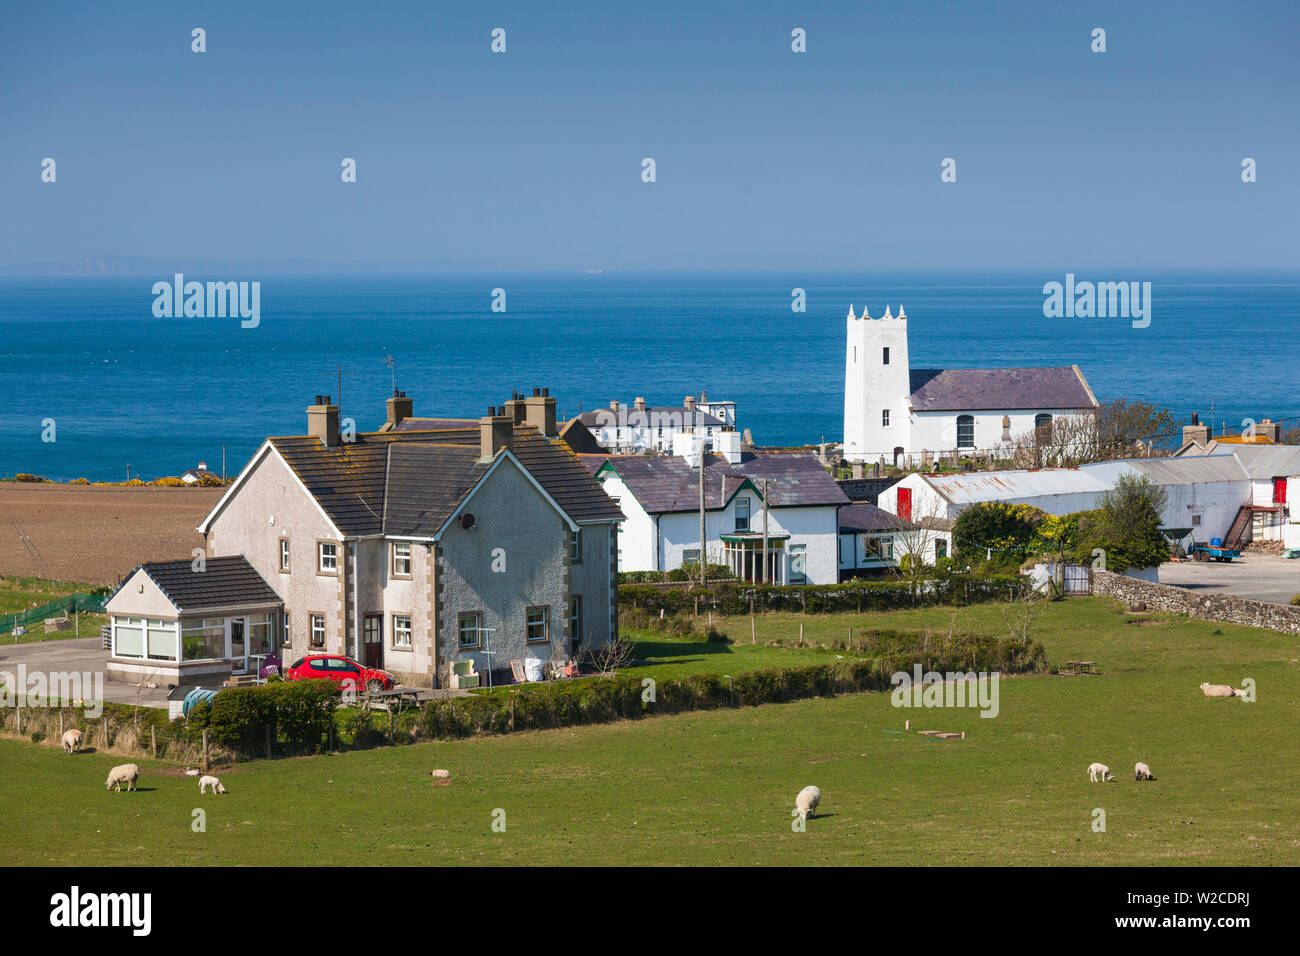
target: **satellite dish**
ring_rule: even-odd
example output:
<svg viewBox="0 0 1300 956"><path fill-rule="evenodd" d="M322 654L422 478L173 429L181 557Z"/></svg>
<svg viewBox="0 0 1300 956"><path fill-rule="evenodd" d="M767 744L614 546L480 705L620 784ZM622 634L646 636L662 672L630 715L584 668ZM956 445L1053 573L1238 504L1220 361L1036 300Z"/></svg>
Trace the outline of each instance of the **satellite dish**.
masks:
<svg viewBox="0 0 1300 956"><path fill-rule="evenodd" d="M462 515L461 522L463 528L467 530L474 528L476 524L476 517L471 513L466 513Z"/></svg>

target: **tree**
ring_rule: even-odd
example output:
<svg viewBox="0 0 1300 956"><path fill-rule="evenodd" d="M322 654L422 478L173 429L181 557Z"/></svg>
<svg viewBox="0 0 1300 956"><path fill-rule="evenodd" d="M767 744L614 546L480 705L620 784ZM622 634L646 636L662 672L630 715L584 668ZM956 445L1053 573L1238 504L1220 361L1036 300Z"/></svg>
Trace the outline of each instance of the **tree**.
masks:
<svg viewBox="0 0 1300 956"><path fill-rule="evenodd" d="M1104 552L1103 569L1120 572L1133 568L1151 567L1167 561L1170 553L1168 540L1160 530L1168 497L1166 490L1140 475L1122 475L1117 480L1114 487L1101 495L1098 510L1080 513L1078 558L1091 562L1096 548Z"/></svg>
<svg viewBox="0 0 1300 956"><path fill-rule="evenodd" d="M1084 415L1058 416L1051 424L1013 438L1010 458L1017 467L1075 466L1083 463L1131 458L1149 454L1151 448L1163 439L1173 437L1180 422L1169 411L1145 402L1131 402L1117 398Z"/></svg>
<svg viewBox="0 0 1300 956"><path fill-rule="evenodd" d="M958 517L953 529L954 545L956 552L969 560L982 561L992 557L1003 561L1012 557L1018 562L1027 552L1037 529L1046 516L1044 511L1029 505L1000 502L980 502L967 507Z"/></svg>

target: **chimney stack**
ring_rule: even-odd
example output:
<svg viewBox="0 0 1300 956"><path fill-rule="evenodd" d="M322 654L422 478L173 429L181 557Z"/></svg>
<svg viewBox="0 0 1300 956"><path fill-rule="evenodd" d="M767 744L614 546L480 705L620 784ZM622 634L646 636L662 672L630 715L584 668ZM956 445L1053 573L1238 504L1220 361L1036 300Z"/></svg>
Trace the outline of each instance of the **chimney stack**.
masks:
<svg viewBox="0 0 1300 956"><path fill-rule="evenodd" d="M634 401L634 409L637 411L644 412L646 408L646 405L644 397L636 397Z"/></svg>
<svg viewBox="0 0 1300 956"><path fill-rule="evenodd" d="M1275 444L1279 442L1279 425L1266 417L1263 421L1256 424L1253 429L1254 434L1259 438Z"/></svg>
<svg viewBox="0 0 1300 956"><path fill-rule="evenodd" d="M683 404L686 411L693 412L695 408L695 401L694 396L688 395L684 397Z"/></svg>
<svg viewBox="0 0 1300 956"><path fill-rule="evenodd" d="M331 396L316 395L314 404L307 409L308 419L308 434L319 439L327 447L335 447L339 442L339 406L332 404Z"/></svg>
<svg viewBox="0 0 1300 956"><path fill-rule="evenodd" d="M516 427L526 423L526 404L525 399L522 393L517 391L512 393L511 398L506 404L504 414L511 419L512 425Z"/></svg>
<svg viewBox="0 0 1300 956"><path fill-rule="evenodd" d="M1209 444L1210 433L1209 426L1199 424L1199 413L1193 413L1191 424L1182 427L1182 440L1184 444L1191 442L1202 448Z"/></svg>
<svg viewBox="0 0 1300 956"><path fill-rule="evenodd" d="M543 436L548 438L556 436L556 399L549 396L549 388L535 389L532 396L525 400L525 424L539 431ZM612 406L617 406L616 401Z"/></svg>
<svg viewBox="0 0 1300 956"><path fill-rule="evenodd" d="M390 430L396 427L403 420L413 416L413 400L407 397L405 393L394 391L394 395L387 399L387 425Z"/></svg>
<svg viewBox="0 0 1300 956"><path fill-rule="evenodd" d="M513 442L513 423L509 417L503 413L504 409L489 407L487 415L480 419L480 459L493 459L502 448L511 449Z"/></svg>

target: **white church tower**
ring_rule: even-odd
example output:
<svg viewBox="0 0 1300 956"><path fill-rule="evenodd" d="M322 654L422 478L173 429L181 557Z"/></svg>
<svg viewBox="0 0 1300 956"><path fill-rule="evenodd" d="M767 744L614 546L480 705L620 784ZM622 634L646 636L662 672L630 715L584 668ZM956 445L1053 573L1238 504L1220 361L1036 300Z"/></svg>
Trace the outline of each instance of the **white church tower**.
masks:
<svg viewBox="0 0 1300 956"><path fill-rule="evenodd" d="M870 319L866 306L861 317L855 317L852 304L847 317L846 374L844 428L844 457L851 461L894 463L895 449L910 450L910 403L911 389L906 316L900 304L897 316L891 315L888 305L882 318Z"/></svg>

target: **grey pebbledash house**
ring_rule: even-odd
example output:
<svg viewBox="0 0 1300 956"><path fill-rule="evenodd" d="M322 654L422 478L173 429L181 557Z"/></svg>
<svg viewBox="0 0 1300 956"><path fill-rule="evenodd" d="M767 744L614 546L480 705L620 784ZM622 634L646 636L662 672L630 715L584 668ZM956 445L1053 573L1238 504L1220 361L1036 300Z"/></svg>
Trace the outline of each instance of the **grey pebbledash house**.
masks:
<svg viewBox="0 0 1300 956"><path fill-rule="evenodd" d="M555 434L555 400L539 390L477 420L412 420L410 400L399 394L388 400L388 420L380 430L344 439L339 430L339 409L325 397L308 409L308 435L266 439L198 529L205 536L207 571L190 570L191 561L142 566L118 590L108 604L115 634L110 667L125 675L147 669L175 683L218 672L243 673L255 670L262 653L275 653L287 662L311 653L343 654L389 671L409 686L447 686L453 663L471 662L475 671L508 674L511 660L570 658L615 638L617 631L616 576L617 525L624 517L574 453ZM244 575L244 587L259 578L277 600L248 609L224 606L219 593L198 603L164 602L148 585L159 578L159 591L209 594L216 589L196 583L215 568ZM170 621L177 640L167 645L134 639L133 620L150 636L154 622Z"/></svg>

